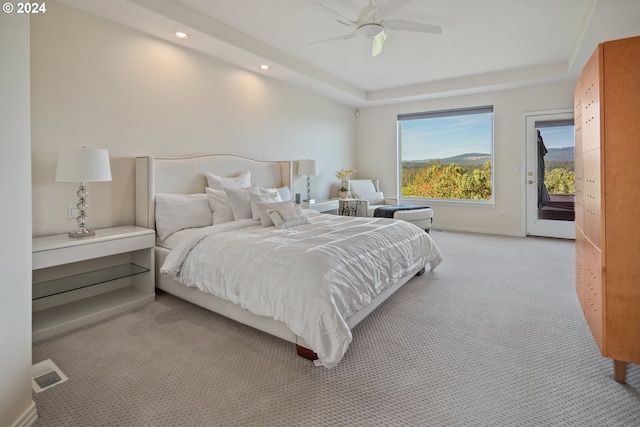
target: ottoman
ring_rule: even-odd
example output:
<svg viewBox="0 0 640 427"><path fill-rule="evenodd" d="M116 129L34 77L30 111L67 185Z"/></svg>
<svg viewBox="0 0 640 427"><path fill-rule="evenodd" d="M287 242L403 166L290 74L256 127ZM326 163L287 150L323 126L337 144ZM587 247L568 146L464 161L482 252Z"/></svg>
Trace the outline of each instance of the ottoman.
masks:
<svg viewBox="0 0 640 427"><path fill-rule="evenodd" d="M377 217L390 217L410 222L423 229L428 233L432 224L433 216L433 211L430 207L425 207L409 205L398 205L396 206L385 206L376 208L373 215Z"/></svg>
<svg viewBox="0 0 640 427"><path fill-rule="evenodd" d="M430 208L420 208L422 209L410 210L399 210L394 213L394 218L410 222L425 230L428 234L433 218L433 210Z"/></svg>

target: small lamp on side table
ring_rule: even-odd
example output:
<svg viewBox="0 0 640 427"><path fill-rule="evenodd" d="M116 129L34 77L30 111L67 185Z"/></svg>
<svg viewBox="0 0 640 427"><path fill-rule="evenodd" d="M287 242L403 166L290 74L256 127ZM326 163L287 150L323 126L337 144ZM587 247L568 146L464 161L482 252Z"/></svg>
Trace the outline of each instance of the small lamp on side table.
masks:
<svg viewBox="0 0 640 427"><path fill-rule="evenodd" d="M308 159L298 160L298 175L307 175L307 199L303 201L311 204L315 203L315 199L311 199L311 191L310 176L319 176L319 168L317 160Z"/></svg>
<svg viewBox="0 0 640 427"><path fill-rule="evenodd" d="M88 229L86 225L87 211L88 206L87 199L88 193L85 182L100 182L112 180L110 166L108 150L104 149L91 149L83 148L59 151L56 174L56 182L81 182L80 186L77 191L77 195L79 200L76 206L79 212L77 219L80 225L77 231L69 233L69 236L74 238L95 236L95 232Z"/></svg>

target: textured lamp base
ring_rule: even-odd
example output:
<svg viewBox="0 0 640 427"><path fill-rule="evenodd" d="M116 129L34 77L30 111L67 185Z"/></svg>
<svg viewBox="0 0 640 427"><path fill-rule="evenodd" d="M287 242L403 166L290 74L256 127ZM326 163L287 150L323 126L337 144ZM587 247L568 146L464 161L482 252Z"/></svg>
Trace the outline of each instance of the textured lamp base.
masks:
<svg viewBox="0 0 640 427"><path fill-rule="evenodd" d="M88 231L80 232L81 231L71 232L70 231L69 236L73 238L79 238L95 236L96 235L95 231L94 231L86 230Z"/></svg>
<svg viewBox="0 0 640 427"><path fill-rule="evenodd" d="M87 200L88 192L84 180L79 187L76 194L80 198L76 206L79 212L79 216L75 219L79 222L79 227L77 231L68 233L71 238L79 238L95 236L96 235L95 231L89 230L86 226L86 219L89 216L86 214L88 206Z"/></svg>

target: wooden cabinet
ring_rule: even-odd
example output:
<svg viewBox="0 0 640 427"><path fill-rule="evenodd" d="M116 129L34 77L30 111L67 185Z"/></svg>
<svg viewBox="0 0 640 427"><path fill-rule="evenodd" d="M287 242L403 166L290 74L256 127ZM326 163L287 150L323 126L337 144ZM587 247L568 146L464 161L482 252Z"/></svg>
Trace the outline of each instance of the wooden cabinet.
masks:
<svg viewBox="0 0 640 427"><path fill-rule="evenodd" d="M602 355L614 360L614 374L616 381L625 382L627 363L640 363L640 227L638 220L640 213L640 36L600 44L585 66L575 90L576 206L576 291L587 322Z"/></svg>

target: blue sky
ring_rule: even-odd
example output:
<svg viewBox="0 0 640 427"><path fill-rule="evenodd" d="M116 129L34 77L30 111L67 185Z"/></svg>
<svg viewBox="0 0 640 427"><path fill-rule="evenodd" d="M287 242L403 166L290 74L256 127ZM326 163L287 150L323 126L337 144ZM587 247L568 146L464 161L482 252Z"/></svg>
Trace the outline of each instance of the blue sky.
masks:
<svg viewBox="0 0 640 427"><path fill-rule="evenodd" d="M492 153L492 130L493 122L491 113L481 113L483 114L466 115L410 120L404 120L400 122L402 138L402 160L442 159L466 153ZM574 145L574 126L561 126L559 127L549 127L541 129L544 142L547 148L562 148Z"/></svg>
<svg viewBox="0 0 640 427"><path fill-rule="evenodd" d="M549 127L540 129L544 144L547 149L552 148L561 148L574 146L574 126L560 126L558 127Z"/></svg>
<svg viewBox="0 0 640 427"><path fill-rule="evenodd" d="M483 114L466 115L400 121L402 136L402 160L442 159L466 153L492 153L492 113L481 113Z"/></svg>

